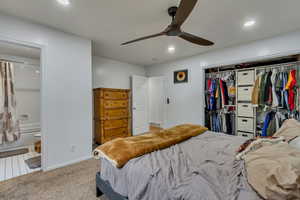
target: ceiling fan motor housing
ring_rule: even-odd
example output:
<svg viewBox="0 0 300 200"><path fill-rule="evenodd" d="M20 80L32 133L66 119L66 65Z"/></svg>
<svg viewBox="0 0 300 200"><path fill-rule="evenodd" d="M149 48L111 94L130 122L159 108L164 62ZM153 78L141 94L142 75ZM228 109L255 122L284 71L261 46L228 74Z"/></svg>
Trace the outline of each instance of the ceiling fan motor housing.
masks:
<svg viewBox="0 0 300 200"><path fill-rule="evenodd" d="M169 16L170 16L174 19L175 18L178 7L174 6L172 8L171 6L168 10L168 12Z"/></svg>
<svg viewBox="0 0 300 200"><path fill-rule="evenodd" d="M171 36L178 36L181 32L180 27L176 26L178 25L172 24L168 26L167 30L166 35ZM169 17L170 15L172 18L172 22L174 21L178 8L179 7L174 6L172 8L171 6L168 10Z"/></svg>

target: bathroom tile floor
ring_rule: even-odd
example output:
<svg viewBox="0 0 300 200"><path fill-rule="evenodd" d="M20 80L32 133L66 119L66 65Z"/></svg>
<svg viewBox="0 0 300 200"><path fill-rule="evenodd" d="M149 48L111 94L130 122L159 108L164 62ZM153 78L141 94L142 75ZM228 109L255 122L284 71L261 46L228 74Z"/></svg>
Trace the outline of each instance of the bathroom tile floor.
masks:
<svg viewBox="0 0 300 200"><path fill-rule="evenodd" d="M31 173L36 171L40 171L41 170L40 168L34 169L33 170L29 168L25 162L27 159L38 156L39 154L34 151L34 147L32 146L28 146L29 150L30 151L26 154L19 155L6 158L1 158L0 161L0 181L8 180L9 179L23 175Z"/></svg>

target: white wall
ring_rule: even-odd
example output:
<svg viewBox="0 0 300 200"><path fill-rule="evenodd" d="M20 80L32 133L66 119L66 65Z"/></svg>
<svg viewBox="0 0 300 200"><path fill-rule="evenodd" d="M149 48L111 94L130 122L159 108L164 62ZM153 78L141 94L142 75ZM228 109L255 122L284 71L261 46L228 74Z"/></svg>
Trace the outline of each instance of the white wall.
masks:
<svg viewBox="0 0 300 200"><path fill-rule="evenodd" d="M190 58L162 64L146 67L148 77L155 76L166 76L167 80L166 93L170 98L171 104L167 106L166 127L188 122L189 123L204 124L204 105L205 107L204 98L204 68L212 67L221 65L236 64L243 62L259 60L265 58L281 56L300 53L300 31L295 32L243 45L224 49L196 56ZM173 71L182 69L189 69L189 82L185 84L173 84Z"/></svg>
<svg viewBox="0 0 300 200"><path fill-rule="evenodd" d="M43 150L43 158L42 162L44 169L51 169L82 160L90 157L92 148L92 103L91 50L91 41L72 35L61 32L39 25L29 23L16 18L3 15L0 15L0 39L24 43L43 47L42 57L41 82L41 98L43 142L42 148Z"/></svg>
<svg viewBox="0 0 300 200"><path fill-rule="evenodd" d="M136 75L145 76L146 74L145 68L141 66L124 63L101 57L94 56L93 59L93 88L101 88L99 87L107 88L130 89L130 78L132 75Z"/></svg>

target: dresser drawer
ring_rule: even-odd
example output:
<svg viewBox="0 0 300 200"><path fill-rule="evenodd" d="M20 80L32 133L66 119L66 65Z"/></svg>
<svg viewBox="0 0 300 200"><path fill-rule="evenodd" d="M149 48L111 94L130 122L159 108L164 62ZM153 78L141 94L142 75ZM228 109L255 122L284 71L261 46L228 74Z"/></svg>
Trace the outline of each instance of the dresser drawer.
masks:
<svg viewBox="0 0 300 200"><path fill-rule="evenodd" d="M254 130L254 120L255 119L251 118L238 117L237 120L237 130L239 131L252 132L253 134Z"/></svg>
<svg viewBox="0 0 300 200"><path fill-rule="evenodd" d="M127 127L129 126L129 120L127 119L120 119L116 120L107 120L103 121L103 125L105 126L103 126L105 130L112 129Z"/></svg>
<svg viewBox="0 0 300 200"><path fill-rule="evenodd" d="M113 91L105 90L103 91L102 92L101 97L105 99L117 100L120 99L127 99L129 98L128 94L129 96L128 92L124 91Z"/></svg>
<svg viewBox="0 0 300 200"><path fill-rule="evenodd" d="M238 131L237 135L238 133L238 136L245 137L250 138L248 139L253 139L254 138L254 134L252 133L247 133Z"/></svg>
<svg viewBox="0 0 300 200"><path fill-rule="evenodd" d="M101 118L103 120L117 119L124 118L128 118L129 116L129 110L125 108L123 109L109 109L103 110Z"/></svg>
<svg viewBox="0 0 300 200"><path fill-rule="evenodd" d="M129 101L127 100L107 100L103 99L102 101L103 101L102 105L104 109L108 109L123 108L128 108L129 106Z"/></svg>
<svg viewBox="0 0 300 200"><path fill-rule="evenodd" d="M238 103L238 108L237 110L238 116L245 117L254 117L254 107L253 109L252 104L246 103Z"/></svg>
<svg viewBox="0 0 300 200"><path fill-rule="evenodd" d="M254 87L238 87L238 99L236 100L241 101L251 101L252 94L253 88Z"/></svg>
<svg viewBox="0 0 300 200"><path fill-rule="evenodd" d="M248 70L246 71L239 71L237 74L237 84L240 85L253 85L255 81L255 71L253 70Z"/></svg>
<svg viewBox="0 0 300 200"><path fill-rule="evenodd" d="M131 135L128 132L128 128L117 128L115 129L104 130L103 137L104 141L109 140L110 140L120 137L127 137Z"/></svg>

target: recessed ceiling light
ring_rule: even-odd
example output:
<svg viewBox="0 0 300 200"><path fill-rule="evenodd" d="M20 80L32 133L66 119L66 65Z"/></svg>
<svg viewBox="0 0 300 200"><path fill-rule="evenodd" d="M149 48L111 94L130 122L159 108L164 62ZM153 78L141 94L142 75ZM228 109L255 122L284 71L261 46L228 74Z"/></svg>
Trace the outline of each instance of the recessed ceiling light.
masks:
<svg viewBox="0 0 300 200"><path fill-rule="evenodd" d="M56 0L57 2L64 6L66 6L70 5L70 0Z"/></svg>
<svg viewBox="0 0 300 200"><path fill-rule="evenodd" d="M176 49L175 48L174 46L169 46L168 48L168 52L172 54L173 53L174 53Z"/></svg>
<svg viewBox="0 0 300 200"><path fill-rule="evenodd" d="M250 21L246 21L244 24L244 27L250 27L255 25L256 23L256 21L254 20L248 20Z"/></svg>

